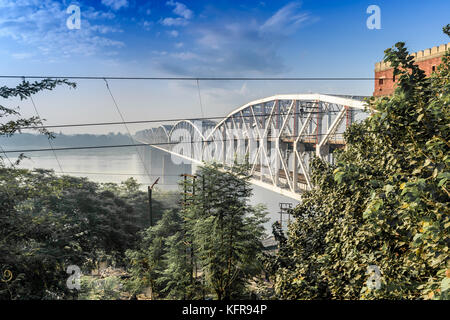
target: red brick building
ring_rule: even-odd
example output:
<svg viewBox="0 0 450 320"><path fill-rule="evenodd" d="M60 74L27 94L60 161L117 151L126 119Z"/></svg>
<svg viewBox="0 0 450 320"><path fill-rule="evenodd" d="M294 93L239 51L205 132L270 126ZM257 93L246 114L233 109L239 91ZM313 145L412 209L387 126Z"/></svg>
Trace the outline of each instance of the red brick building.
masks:
<svg viewBox="0 0 450 320"><path fill-rule="evenodd" d="M425 71L426 75L429 76L435 71L437 67L441 62L441 58L447 50L450 50L450 43L442 44L442 45L420 51L412 54L416 63L421 69ZM395 80L393 77L393 69L388 63L382 62L377 62L375 65L375 89L373 95L376 96L388 95L392 94L394 90Z"/></svg>

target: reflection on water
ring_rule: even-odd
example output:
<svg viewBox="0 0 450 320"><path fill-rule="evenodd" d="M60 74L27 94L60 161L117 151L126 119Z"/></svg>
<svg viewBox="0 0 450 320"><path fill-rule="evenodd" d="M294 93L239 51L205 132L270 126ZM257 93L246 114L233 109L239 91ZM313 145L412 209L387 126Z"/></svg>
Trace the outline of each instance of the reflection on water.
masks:
<svg viewBox="0 0 450 320"><path fill-rule="evenodd" d="M156 178L161 177L158 186L162 190L177 190L177 184L180 174L190 170L187 166L170 166L171 171L162 176L163 167L161 161L152 158L161 157L163 152L158 150L144 150L151 148L139 149L140 154L139 156L135 147L122 147L124 148L71 150L63 151L56 151L56 156L62 168L60 168L56 159L52 152L30 152L25 154L31 159L23 159L19 167L29 169L38 168L53 169L58 175L61 174L61 169L66 174L82 177L87 177L92 180L98 182L113 182L118 183L132 177L145 186L153 183ZM36 147L28 146L18 146L17 149L31 149ZM17 158L9 156L12 161ZM144 167L144 161L147 171Z"/></svg>
<svg viewBox="0 0 450 320"><path fill-rule="evenodd" d="M191 165L175 165L170 159L170 155L157 149L149 147L139 147L139 155L136 147L125 147L121 148L71 150L55 152L64 173L70 175L88 178L99 183L111 182L118 183L132 177L142 184L142 189L153 183L156 178L160 177L157 187L162 190L173 191L179 190L178 183L181 179L179 174L186 173L191 173ZM254 185L254 194L251 200L252 205L260 203L267 205L270 221L264 225L269 233L271 231L271 226L279 217L279 202L290 202L295 205L299 202ZM31 152L26 154L31 159L24 159L19 166L27 169L39 168L52 169L58 174L62 174L53 152ZM37 147L29 146L18 146L13 149L32 149ZM17 158L8 155L12 161Z"/></svg>

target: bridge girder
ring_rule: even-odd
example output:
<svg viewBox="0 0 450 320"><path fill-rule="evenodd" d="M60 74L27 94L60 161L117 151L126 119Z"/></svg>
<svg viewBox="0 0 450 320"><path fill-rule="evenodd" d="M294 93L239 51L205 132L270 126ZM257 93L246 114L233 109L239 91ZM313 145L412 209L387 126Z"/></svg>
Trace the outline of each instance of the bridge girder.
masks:
<svg viewBox="0 0 450 320"><path fill-rule="evenodd" d="M136 139L142 142L152 144L156 147L182 159L199 163L206 161L218 161L226 167L233 167L235 158L242 162L247 156L251 166L252 183L295 199L300 200L302 191L312 189L310 174L310 162L315 155L329 162L334 162L333 151L346 145L342 134L352 122L363 120L368 114L365 110L365 104L361 99L319 94L287 94L273 96L250 102L236 109L219 122L182 120L176 123L168 130L168 126L161 126L136 135Z"/></svg>

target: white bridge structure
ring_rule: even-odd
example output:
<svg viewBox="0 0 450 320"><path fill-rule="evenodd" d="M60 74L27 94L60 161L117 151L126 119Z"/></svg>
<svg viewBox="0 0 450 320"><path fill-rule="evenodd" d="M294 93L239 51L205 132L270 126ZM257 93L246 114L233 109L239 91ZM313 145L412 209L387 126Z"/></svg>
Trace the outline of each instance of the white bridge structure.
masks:
<svg viewBox="0 0 450 320"><path fill-rule="evenodd" d="M172 154L172 161L188 161L194 164L201 164L205 161L214 161L222 163L226 169L232 167L235 160L247 158L251 166L251 183L300 201L302 192L312 188L310 176L310 162L315 155L333 164L334 160L334 151L345 146L343 134L347 127L356 121L361 121L369 115L365 108L363 97L316 94L283 94L252 101L234 110L220 121L181 120L171 125L164 125L137 132L134 138L139 142Z"/></svg>

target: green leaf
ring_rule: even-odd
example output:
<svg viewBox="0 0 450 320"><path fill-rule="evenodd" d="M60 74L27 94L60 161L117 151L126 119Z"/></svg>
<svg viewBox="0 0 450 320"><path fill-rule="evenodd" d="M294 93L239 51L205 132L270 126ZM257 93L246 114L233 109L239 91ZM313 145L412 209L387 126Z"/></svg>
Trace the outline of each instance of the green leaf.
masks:
<svg viewBox="0 0 450 320"><path fill-rule="evenodd" d="M446 277L441 281L441 293L450 289L450 278Z"/></svg>
<svg viewBox="0 0 450 320"><path fill-rule="evenodd" d="M438 184L438 187L440 187L444 185L446 183L447 179L448 178L444 178L440 180Z"/></svg>
<svg viewBox="0 0 450 320"><path fill-rule="evenodd" d="M386 190L386 194L389 194L394 188L393 186L388 184L389 185L385 185L384 188L385 192Z"/></svg>
<svg viewBox="0 0 450 320"><path fill-rule="evenodd" d="M420 114L417 118L417 120L419 123L422 119L424 115L425 114Z"/></svg>
<svg viewBox="0 0 450 320"><path fill-rule="evenodd" d="M345 174L345 172L340 171L336 173L334 177L334 179L339 185L342 181L342 179Z"/></svg>

